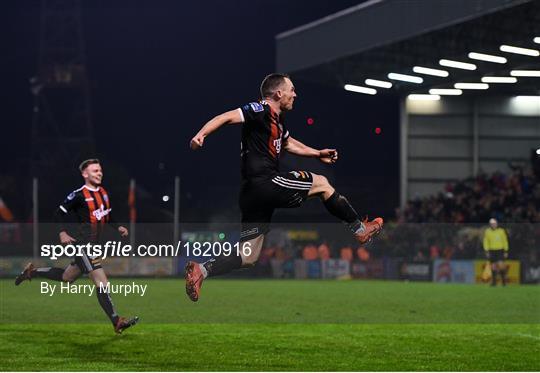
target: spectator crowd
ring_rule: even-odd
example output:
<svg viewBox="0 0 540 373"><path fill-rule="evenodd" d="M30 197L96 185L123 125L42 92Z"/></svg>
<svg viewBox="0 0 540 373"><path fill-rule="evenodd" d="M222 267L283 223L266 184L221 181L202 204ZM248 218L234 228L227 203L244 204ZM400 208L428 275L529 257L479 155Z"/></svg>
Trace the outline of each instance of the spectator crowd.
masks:
<svg viewBox="0 0 540 373"><path fill-rule="evenodd" d="M445 191L425 198L417 198L408 202L402 212L399 208L396 212L397 221L401 223L426 223L485 223L492 217L502 222L523 222L540 223L540 185L537 178L531 169L515 168L511 174L506 175L500 172L496 172L491 175L481 174L475 178L471 178L446 186Z"/></svg>

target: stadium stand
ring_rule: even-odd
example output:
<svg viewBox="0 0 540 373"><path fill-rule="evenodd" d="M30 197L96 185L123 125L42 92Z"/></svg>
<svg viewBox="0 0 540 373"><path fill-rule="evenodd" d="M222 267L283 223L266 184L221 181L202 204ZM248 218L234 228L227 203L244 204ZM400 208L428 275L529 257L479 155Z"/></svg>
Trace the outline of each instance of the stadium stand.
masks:
<svg viewBox="0 0 540 373"><path fill-rule="evenodd" d="M448 184L444 192L425 198L418 198L408 202L404 210L397 210L397 218L399 222L415 222L419 223L430 222L465 223L486 223L492 216L500 221L525 222L535 223L540 222L540 185L536 176L529 168L525 169L518 167L510 174L504 174L500 172L496 172L490 175L482 174L475 178L469 178L453 184Z"/></svg>

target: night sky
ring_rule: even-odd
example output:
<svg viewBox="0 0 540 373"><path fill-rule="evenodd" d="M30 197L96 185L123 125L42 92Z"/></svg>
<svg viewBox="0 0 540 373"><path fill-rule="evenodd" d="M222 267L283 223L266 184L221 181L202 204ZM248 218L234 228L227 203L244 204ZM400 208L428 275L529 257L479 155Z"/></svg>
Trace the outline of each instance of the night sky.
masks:
<svg viewBox="0 0 540 373"><path fill-rule="evenodd" d="M234 209L239 185L239 156L240 128L228 127L208 138L202 152L190 152L188 145L191 138L205 122L220 113L258 99L258 88L263 76L275 70L275 35L279 33L354 5L361 1L277 1L269 2L240 0L219 2L138 1L84 1L83 22L98 157L105 163L105 185L115 183L113 189L127 191L126 178L136 177L142 195L162 208L172 207L159 205L163 193L171 193L174 175L182 176L182 211L203 211L195 219L207 219L210 210L215 206ZM299 160L287 155L283 162L285 168L308 169L325 174L343 191L351 191L355 204L387 215L398 203L398 116L397 99L390 97L370 97L296 80L298 96L294 110L287 115L286 122L293 137L317 148L336 147L340 152L340 161L334 167L324 166L315 160ZM1 151L0 192L8 204L14 205L18 219L25 220L29 205L17 203L6 180L13 180L16 166L29 164L32 101L28 80L36 72L38 52L40 1L17 1L8 6L10 32L1 35L9 53L3 57L7 76L3 131ZM77 176L75 161L73 170L60 170L54 175L65 176L58 198L76 187L72 182ZM15 184L28 184L28 180L15 177ZM378 136L373 132L376 127L382 127L382 134ZM310 117L316 121L310 127L305 121Z"/></svg>

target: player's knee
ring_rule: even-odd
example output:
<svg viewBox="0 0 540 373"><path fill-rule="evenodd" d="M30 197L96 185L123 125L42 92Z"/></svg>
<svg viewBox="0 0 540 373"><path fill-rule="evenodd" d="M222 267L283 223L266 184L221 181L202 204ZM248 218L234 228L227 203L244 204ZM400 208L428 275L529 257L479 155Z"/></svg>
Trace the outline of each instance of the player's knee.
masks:
<svg viewBox="0 0 540 373"><path fill-rule="evenodd" d="M312 174L313 180L313 184L314 186L324 188L322 187L328 186L330 185L328 180L325 176L316 174Z"/></svg>
<svg viewBox="0 0 540 373"><path fill-rule="evenodd" d="M325 200L333 194L335 190L331 185L329 181L326 177L322 175L313 174L313 185L310 191L310 195L316 195Z"/></svg>

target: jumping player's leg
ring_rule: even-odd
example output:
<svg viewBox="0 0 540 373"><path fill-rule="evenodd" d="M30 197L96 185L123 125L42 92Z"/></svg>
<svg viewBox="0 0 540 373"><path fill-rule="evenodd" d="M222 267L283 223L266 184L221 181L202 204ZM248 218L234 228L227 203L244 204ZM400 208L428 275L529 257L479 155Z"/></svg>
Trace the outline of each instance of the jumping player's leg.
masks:
<svg viewBox="0 0 540 373"><path fill-rule="evenodd" d="M241 252L240 252L242 259L242 267L247 267L254 266L256 262L257 262L261 252L265 236L266 235L262 234L257 237L247 241L241 243Z"/></svg>
<svg viewBox="0 0 540 373"><path fill-rule="evenodd" d="M192 301L198 301L200 291L203 281L208 277L212 277L226 274L240 268L253 266L259 258L264 240L264 234L261 234L256 237L245 241L240 242L239 254L234 248L229 256L223 255L209 260L203 263L199 263L192 261L188 262L185 269L186 293Z"/></svg>
<svg viewBox="0 0 540 373"><path fill-rule="evenodd" d="M214 258L200 265L204 278L222 275L231 272L231 271L239 268L252 266L255 264L259 257L264 239L264 234L262 234L257 237L250 240L239 242L239 251L237 254L236 249L232 249L231 255Z"/></svg>
<svg viewBox="0 0 540 373"><path fill-rule="evenodd" d="M230 272L233 270L243 267L249 267L254 265L259 258L264 240L265 235L262 234L254 238L246 241L241 241L239 244L239 253L237 253L235 249L232 250L231 255L214 258L200 265L202 273L204 278L222 275Z"/></svg>
<svg viewBox="0 0 540 373"><path fill-rule="evenodd" d="M217 276L225 274L240 268L254 265L260 255L265 235L269 230L271 220L274 209L261 203L260 202L256 193L249 191L241 196L242 226L238 250L233 249L230 255L223 255L212 259L200 265L203 278Z"/></svg>
<svg viewBox="0 0 540 373"><path fill-rule="evenodd" d="M379 233L382 228L383 222L382 218L377 218L369 222L362 222L358 214L350 204L346 198L338 193L331 185L326 177L312 173L313 183L308 193L308 197L319 197L329 212L334 216L346 223L349 228L358 240L362 243L368 242L375 234Z"/></svg>
<svg viewBox="0 0 540 373"><path fill-rule="evenodd" d="M193 302L198 300L203 281L208 277L212 277L226 274L243 267L253 266L258 259L263 245L265 235L269 229L273 208L265 208L265 207L241 203L242 215L242 228L238 251L234 248L229 255L223 255L209 260L203 263L198 263L190 260L185 266L186 293Z"/></svg>

